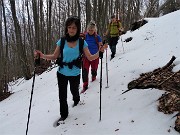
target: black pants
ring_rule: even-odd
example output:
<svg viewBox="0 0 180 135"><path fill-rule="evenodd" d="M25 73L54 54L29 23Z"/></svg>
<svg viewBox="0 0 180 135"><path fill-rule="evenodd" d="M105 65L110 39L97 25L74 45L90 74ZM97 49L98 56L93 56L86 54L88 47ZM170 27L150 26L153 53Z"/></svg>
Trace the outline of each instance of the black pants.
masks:
<svg viewBox="0 0 180 135"><path fill-rule="evenodd" d="M110 37L109 45L112 55L110 56L114 56L116 53L116 46L118 42L119 38L119 36L115 37Z"/></svg>
<svg viewBox="0 0 180 135"><path fill-rule="evenodd" d="M79 89L80 79L80 75L76 76L65 76L61 74L58 71L57 74L58 83L59 91L59 95L60 109L60 113L61 117L67 118L65 117L67 117L69 112L68 111L67 96L67 90L68 80L70 85L70 90L72 94L73 98L73 100L76 104L77 103L80 101Z"/></svg>

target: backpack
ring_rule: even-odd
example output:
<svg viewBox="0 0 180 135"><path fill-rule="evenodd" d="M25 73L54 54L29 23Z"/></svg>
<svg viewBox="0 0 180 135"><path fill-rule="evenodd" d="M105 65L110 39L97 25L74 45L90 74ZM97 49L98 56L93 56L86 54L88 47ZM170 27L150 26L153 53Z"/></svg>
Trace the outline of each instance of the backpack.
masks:
<svg viewBox="0 0 180 135"><path fill-rule="evenodd" d="M60 53L60 57L58 57L55 63L58 64L62 69L64 65L70 67L68 68L72 69L73 65L81 69L81 65L82 61L83 51L84 39L80 38L79 39L79 54L78 58L74 60L71 62L65 63L67 62L63 62L63 51L65 43L65 39L63 36L61 39Z"/></svg>
<svg viewBox="0 0 180 135"><path fill-rule="evenodd" d="M119 21L121 20L116 20L116 25L113 26L117 26L118 30L119 30L119 34L121 35L123 31L121 30L118 29L121 28L122 26L121 22ZM109 27L111 27L112 21L109 23Z"/></svg>
<svg viewBox="0 0 180 135"><path fill-rule="evenodd" d="M116 25L118 29L121 27L120 24L121 23L120 20L116 20L116 24L115 27ZM112 20L109 25L111 26L112 22Z"/></svg>

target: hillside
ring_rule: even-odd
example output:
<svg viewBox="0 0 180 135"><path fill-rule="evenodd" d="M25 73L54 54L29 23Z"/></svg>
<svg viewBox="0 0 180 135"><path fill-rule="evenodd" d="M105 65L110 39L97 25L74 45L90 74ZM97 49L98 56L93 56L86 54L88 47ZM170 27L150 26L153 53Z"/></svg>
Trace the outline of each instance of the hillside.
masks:
<svg viewBox="0 0 180 135"><path fill-rule="evenodd" d="M106 88L106 58L104 54L102 73L103 71L102 108L102 120L99 122L99 74L96 81L91 83L87 92L81 95L81 101L78 106L72 107L73 102L70 91L68 91L69 116L65 122L65 123L56 128L53 127L53 122L59 118L59 109L58 92L56 76L57 67L36 77L31 112L28 135L92 135L120 135L118 134L127 135L180 135L174 128L176 119L174 116L178 113L167 114L157 111L158 99L166 92L155 88L143 89L134 89L122 95L122 92L128 89L128 83L140 77L140 74L150 72L158 68L162 67L170 60L172 56L176 57L172 71L177 73L180 69L180 30L180 11L177 11L170 14L157 18L146 18L149 22L139 29L132 32L128 31L122 38L123 41L129 37L133 37L133 39L129 42L121 42L121 37L118 44L116 57L110 61L110 51L108 48L108 68L109 88ZM32 80L26 81L20 79L15 82L10 84L10 88L14 93L8 98L0 103L0 135L21 135L25 134L29 104L32 86ZM100 74L100 65L98 73Z"/></svg>

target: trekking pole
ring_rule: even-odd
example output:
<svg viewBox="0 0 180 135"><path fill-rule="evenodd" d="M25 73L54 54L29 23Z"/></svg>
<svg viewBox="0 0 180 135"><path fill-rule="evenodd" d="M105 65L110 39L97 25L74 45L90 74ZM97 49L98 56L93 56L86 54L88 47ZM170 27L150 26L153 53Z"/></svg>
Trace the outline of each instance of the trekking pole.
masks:
<svg viewBox="0 0 180 135"><path fill-rule="evenodd" d="M123 51L123 55L124 53L124 48L122 39L122 35L121 34L121 39Z"/></svg>
<svg viewBox="0 0 180 135"><path fill-rule="evenodd" d="M101 59L101 63L100 74L100 117L99 121L101 121L101 97L102 93L101 95L102 89L102 64L103 52L99 52L99 58ZM103 42L103 46L105 43L105 39ZM106 55L106 57L107 57L107 56Z"/></svg>
<svg viewBox="0 0 180 135"><path fill-rule="evenodd" d="M27 135L28 131L28 129L30 117L31 106L32 102L33 92L35 80L36 66L39 65L40 65L40 55L39 53L36 59L35 58L35 63L33 64L35 64L33 76L33 80L31 93L30 102L28 116L28 118L26 130L26 135Z"/></svg>
<svg viewBox="0 0 180 135"><path fill-rule="evenodd" d="M101 97L102 85L102 57L101 60L101 65L100 78L100 117L99 121L101 121Z"/></svg>
<svg viewBox="0 0 180 135"><path fill-rule="evenodd" d="M107 85L105 88L109 88L108 83L108 69L107 56L107 48L106 51L106 73Z"/></svg>

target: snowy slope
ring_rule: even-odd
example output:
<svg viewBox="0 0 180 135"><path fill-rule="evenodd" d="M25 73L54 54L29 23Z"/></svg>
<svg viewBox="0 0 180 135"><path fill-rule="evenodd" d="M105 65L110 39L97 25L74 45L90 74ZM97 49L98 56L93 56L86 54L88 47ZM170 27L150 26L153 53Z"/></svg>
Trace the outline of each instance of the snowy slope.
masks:
<svg viewBox="0 0 180 135"><path fill-rule="evenodd" d="M180 17L180 11L177 11L170 14L157 18L146 18L149 22L139 29L133 32L128 32L121 37L123 41L129 37L133 37L132 41L126 43L119 40L117 47L117 53L115 58L110 62L110 51L108 48L108 66L109 88L106 88L106 58L104 54L103 65L102 109L102 117L100 122L99 119L99 97L99 83L100 65L99 67L98 76L96 81L91 83L89 89L85 94L81 94L81 103L76 107L72 108L73 101L69 90L68 93L69 115L65 123L56 128L53 127L53 122L59 118L59 110L58 91L56 75L57 68L36 77L33 97L28 135L109 135L180 135L173 128L174 126L175 118L171 118L176 114L166 115L157 111L157 99L165 92L155 89L147 89L145 90L135 89L121 96L122 91L127 90L127 84L134 79L139 77L141 73L152 71L157 68L165 65L170 60L173 55L177 57L175 61L176 66L173 71L180 71ZM15 93L5 100L0 103L0 135L24 135L26 130L27 117L32 86L32 79L28 81L23 81L10 86L10 89Z"/></svg>

